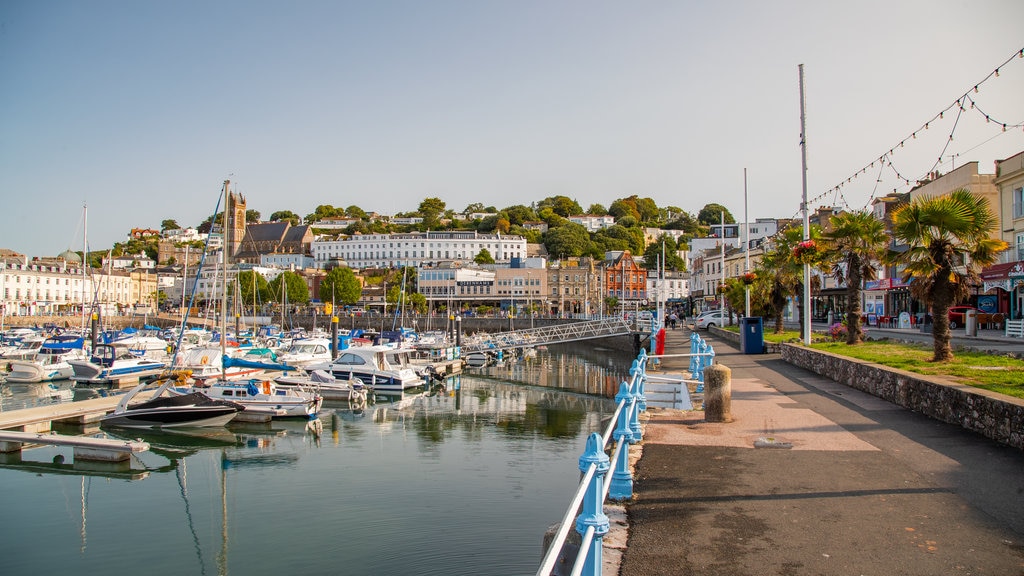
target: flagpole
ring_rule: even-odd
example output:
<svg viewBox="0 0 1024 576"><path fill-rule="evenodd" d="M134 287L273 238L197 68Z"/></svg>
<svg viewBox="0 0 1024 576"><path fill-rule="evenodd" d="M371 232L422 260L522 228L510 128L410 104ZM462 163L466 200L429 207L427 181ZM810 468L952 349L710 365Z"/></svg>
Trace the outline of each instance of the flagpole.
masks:
<svg viewBox="0 0 1024 576"><path fill-rule="evenodd" d="M743 249L745 257L745 262L744 271L746 275L750 271L749 248L750 250L749 233L748 198L747 191L747 169L744 167L744 244ZM745 283L745 314L748 319L751 315L750 285Z"/></svg>
<svg viewBox="0 0 1024 576"><path fill-rule="evenodd" d="M802 165L802 201L803 223L803 241L810 240L809 220L807 194L807 171L806 148L804 79L803 64L798 65L800 88L800 141ZM804 338L804 344L809 346L811 342L810 301L810 264L806 262L803 266L803 313L801 319Z"/></svg>

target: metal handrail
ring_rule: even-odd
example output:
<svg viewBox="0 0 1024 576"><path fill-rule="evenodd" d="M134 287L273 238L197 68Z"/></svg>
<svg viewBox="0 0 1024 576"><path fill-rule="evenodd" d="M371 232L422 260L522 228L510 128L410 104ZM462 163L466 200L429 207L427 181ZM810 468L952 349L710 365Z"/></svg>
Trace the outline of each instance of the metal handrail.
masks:
<svg viewBox="0 0 1024 576"><path fill-rule="evenodd" d="M603 434L592 433L588 438L586 448L580 459L581 481L537 572L537 576L549 576L562 551L571 526L570 521L576 516L576 530L582 537L580 548L572 571L573 575L599 576L602 569L601 555L603 535L609 530L609 522L603 511L604 502L610 497L614 500L626 500L632 497L633 480L628 461L628 446L643 439L639 423L639 413L647 408L644 396L647 356L646 350L642 350L631 366L629 382L621 381L614 414ZM616 443L611 458L605 455L605 448L614 437Z"/></svg>

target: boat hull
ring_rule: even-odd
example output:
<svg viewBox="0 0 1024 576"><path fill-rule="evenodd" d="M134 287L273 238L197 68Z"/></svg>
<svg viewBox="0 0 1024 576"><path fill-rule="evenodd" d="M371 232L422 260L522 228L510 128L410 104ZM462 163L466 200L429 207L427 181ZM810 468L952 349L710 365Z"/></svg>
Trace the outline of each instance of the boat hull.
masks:
<svg viewBox="0 0 1024 576"><path fill-rule="evenodd" d="M101 419L101 425L129 428L162 428L212 426L222 426L228 423L243 407L237 403L213 400L200 393L193 393L175 396L162 397L129 406L124 410L111 413Z"/></svg>

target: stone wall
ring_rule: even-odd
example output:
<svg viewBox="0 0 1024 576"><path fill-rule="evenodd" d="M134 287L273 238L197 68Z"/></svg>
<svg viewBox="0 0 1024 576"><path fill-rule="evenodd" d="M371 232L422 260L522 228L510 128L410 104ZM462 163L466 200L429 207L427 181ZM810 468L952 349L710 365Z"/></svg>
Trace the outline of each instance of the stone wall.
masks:
<svg viewBox="0 0 1024 576"><path fill-rule="evenodd" d="M941 378L917 374L808 348L793 344L782 344L781 349L782 360L809 370L838 382L938 420L957 425L1018 449L1024 449L1024 400L954 383Z"/></svg>

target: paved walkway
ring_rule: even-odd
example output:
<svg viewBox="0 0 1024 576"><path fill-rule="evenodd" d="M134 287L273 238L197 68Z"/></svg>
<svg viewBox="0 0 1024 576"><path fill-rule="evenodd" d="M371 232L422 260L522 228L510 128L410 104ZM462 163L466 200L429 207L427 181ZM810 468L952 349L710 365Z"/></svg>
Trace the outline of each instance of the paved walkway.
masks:
<svg viewBox="0 0 1024 576"><path fill-rule="evenodd" d="M620 565L620 575L869 575L1024 574L1024 454L958 428L926 418L781 361L777 355L744 356L725 341L710 338L720 362L732 370L732 424L705 423L701 411L650 410L634 486L635 500L627 506L630 535ZM688 330L668 332L666 353L688 353ZM667 372L685 372L688 359L666 359L660 368Z"/></svg>

